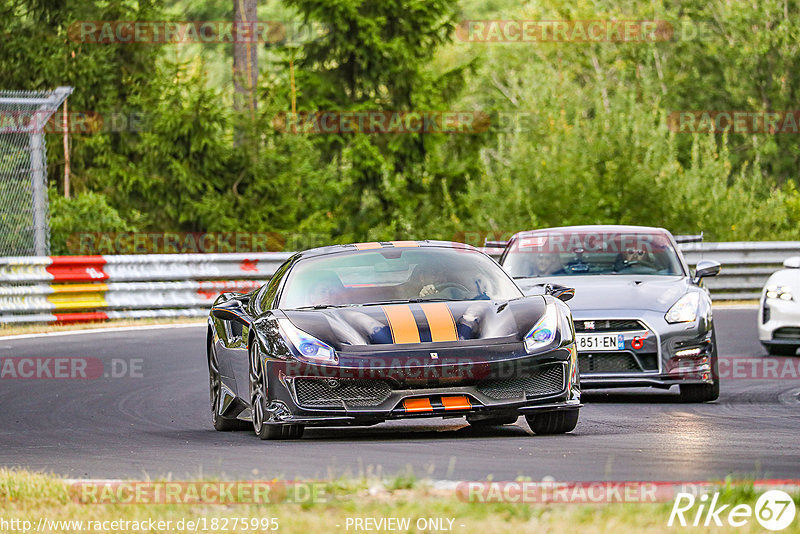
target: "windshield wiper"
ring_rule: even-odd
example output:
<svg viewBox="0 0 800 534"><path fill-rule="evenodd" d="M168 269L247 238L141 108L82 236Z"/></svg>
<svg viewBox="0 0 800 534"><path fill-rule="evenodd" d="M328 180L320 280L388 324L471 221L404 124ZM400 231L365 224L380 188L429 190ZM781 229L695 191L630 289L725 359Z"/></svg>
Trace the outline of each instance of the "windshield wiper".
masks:
<svg viewBox="0 0 800 534"><path fill-rule="evenodd" d="M293 309L300 310L316 309L337 308L342 308L350 305L344 305L324 304L316 304L318 305L302 306Z"/></svg>
<svg viewBox="0 0 800 534"><path fill-rule="evenodd" d="M426 298L418 297L416 298L391 300L371 302L359 304L354 304L351 306L368 306L379 305L396 304L415 303L451 301L465 300L469 299L455 299L438 297L430 298Z"/></svg>

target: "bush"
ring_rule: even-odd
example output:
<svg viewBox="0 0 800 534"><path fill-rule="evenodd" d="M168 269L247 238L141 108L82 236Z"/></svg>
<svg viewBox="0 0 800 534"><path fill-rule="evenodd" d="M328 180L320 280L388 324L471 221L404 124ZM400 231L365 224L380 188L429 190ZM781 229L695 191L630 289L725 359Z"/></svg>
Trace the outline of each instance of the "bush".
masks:
<svg viewBox="0 0 800 534"><path fill-rule="evenodd" d="M83 192L69 199L59 196L51 189L50 201L51 255L58 255L70 254L69 241L74 234L97 232L126 232L135 231L135 226L121 218L117 210L110 206L105 196L101 194L92 192Z"/></svg>

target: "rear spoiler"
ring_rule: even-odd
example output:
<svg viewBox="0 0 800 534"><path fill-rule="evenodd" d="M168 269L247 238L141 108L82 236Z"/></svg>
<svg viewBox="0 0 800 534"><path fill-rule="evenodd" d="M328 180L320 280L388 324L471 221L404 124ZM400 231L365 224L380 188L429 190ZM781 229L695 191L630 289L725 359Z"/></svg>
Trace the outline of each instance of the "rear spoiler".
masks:
<svg viewBox="0 0 800 534"><path fill-rule="evenodd" d="M674 236L676 243L694 243L703 241L703 231L698 235L676 235Z"/></svg>
<svg viewBox="0 0 800 534"><path fill-rule="evenodd" d="M674 235L675 241L678 243L689 243L702 242L704 237L704 233L702 232L697 235ZM486 240L484 244L484 248L504 248L508 245L509 241L502 241Z"/></svg>

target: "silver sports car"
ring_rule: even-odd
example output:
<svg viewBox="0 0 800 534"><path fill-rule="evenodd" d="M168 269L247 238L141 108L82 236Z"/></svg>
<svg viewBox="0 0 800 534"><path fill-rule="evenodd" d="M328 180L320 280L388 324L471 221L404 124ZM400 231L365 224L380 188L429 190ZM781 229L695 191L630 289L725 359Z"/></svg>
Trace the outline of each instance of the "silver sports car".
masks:
<svg viewBox="0 0 800 534"><path fill-rule="evenodd" d="M576 330L581 384L583 388L630 387L644 386L666 388L678 384L684 402L703 402L717 399L719 394L717 351L709 292L702 286L702 278L717 275L721 266L715 261L701 261L691 273L672 235L665 229L633 226L576 226L536 230L518 233L507 243L500 262L526 294L549 292L565 287L575 288L575 296L568 304L572 310Z"/></svg>

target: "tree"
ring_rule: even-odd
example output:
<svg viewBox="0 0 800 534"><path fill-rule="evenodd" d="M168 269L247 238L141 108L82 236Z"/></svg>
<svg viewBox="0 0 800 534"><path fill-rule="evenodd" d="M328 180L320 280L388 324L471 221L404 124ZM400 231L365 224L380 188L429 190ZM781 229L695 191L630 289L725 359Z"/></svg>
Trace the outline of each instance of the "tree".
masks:
<svg viewBox="0 0 800 534"><path fill-rule="evenodd" d="M298 110L425 112L448 109L463 87L464 73L471 64L432 66L439 48L450 41L455 25L458 3L454 0L431 0L423 2L409 2L405 0L286 0L306 21L325 25L328 30L324 36L302 47L297 63ZM398 134L337 133L317 136L314 140L326 160L335 161L338 167L337 181L344 184L345 191L335 209L339 223L337 231L345 239L388 239L426 233L421 221L440 230L454 213L446 203L463 187L465 175L473 173L478 165L473 139L440 133Z"/></svg>
<svg viewBox="0 0 800 534"><path fill-rule="evenodd" d="M258 64L258 54L259 40L256 32L257 12L257 0L233 0L234 43L233 51L234 108L244 123L251 122L255 119L255 113L257 106ZM244 137L241 126L237 126L237 130L235 134L235 143L240 143Z"/></svg>

